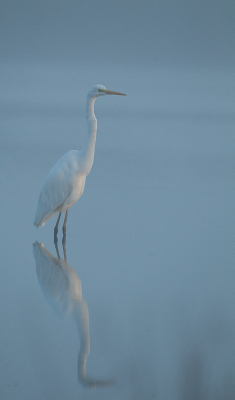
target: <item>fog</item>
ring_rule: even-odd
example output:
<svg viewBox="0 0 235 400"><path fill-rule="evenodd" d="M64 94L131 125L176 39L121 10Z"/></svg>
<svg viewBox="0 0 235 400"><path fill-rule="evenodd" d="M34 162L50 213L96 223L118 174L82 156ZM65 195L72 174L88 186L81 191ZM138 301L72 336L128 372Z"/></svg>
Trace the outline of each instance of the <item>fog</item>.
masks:
<svg viewBox="0 0 235 400"><path fill-rule="evenodd" d="M234 2L209 1L130 2L2 1L0 10L1 48L0 56L1 104L0 166L1 242L2 264L0 286L1 299L0 316L1 375L0 398L4 400L115 399L150 399L169 400L234 399L235 344L234 239L235 114L234 109ZM68 150L81 148L86 132L85 101L88 88L99 82L109 89L126 93L128 97L108 96L96 100L95 109L98 125L95 160L82 197L69 211L67 226L66 260L63 253L61 227L59 233L59 255L53 243L53 233L56 217L47 222L43 228L35 229L33 223L39 192L45 176L57 160Z"/></svg>
<svg viewBox="0 0 235 400"><path fill-rule="evenodd" d="M234 30L235 14L235 5L233 0L193 0L187 1L183 0L133 1L121 0L117 2L104 0L96 1L57 0L25 1L7 1L1 0L0 19L0 25L1 43L0 52L2 60L36 60L40 62L73 62L77 65L89 62L94 65L101 64L140 64L144 66L169 65L175 64L197 66L227 66L234 67L235 60L234 47L235 34Z"/></svg>

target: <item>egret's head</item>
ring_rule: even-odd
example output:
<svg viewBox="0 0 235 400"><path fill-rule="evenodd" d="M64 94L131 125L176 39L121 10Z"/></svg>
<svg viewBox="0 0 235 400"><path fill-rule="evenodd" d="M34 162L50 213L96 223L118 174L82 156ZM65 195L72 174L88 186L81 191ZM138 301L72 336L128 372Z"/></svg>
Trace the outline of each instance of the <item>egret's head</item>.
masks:
<svg viewBox="0 0 235 400"><path fill-rule="evenodd" d="M96 98L97 97L109 94L117 95L121 95L126 96L125 94L109 90L106 89L105 86L99 84L94 86L89 90L88 95L88 96Z"/></svg>

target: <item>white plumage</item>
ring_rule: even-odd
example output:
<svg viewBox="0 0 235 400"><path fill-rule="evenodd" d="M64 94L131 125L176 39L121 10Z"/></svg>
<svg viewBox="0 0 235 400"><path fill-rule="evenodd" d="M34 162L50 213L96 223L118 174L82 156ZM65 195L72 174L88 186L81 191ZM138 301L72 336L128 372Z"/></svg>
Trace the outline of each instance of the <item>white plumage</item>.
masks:
<svg viewBox="0 0 235 400"><path fill-rule="evenodd" d="M53 217L56 212L63 212L70 208L80 198L83 193L85 185L86 175L79 166L79 160L81 152L76 150L71 150L62 156L52 168L48 174L43 184L39 197L37 211L36 211L34 224L38 227L44 225L49 219Z"/></svg>
<svg viewBox="0 0 235 400"><path fill-rule="evenodd" d="M87 95L86 110L86 115L88 126L88 130L81 151L75 150L69 151L61 157L49 172L44 182L39 196L37 210L36 209L34 224L38 227L43 225L58 212L59 214L54 233L57 241L57 236L59 220L62 212L66 211L65 219L63 227L64 236L63 241L65 240L68 209L82 196L85 186L86 176L89 174L93 164L97 129L97 121L94 112L94 104L97 97L108 94L121 95L126 96L122 93L107 90L103 85L94 85L89 91Z"/></svg>

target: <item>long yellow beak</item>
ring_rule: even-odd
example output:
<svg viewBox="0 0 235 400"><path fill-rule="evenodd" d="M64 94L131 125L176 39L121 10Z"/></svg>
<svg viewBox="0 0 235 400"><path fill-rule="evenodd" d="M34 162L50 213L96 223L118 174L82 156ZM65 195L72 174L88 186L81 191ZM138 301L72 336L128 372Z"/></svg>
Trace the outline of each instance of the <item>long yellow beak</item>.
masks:
<svg viewBox="0 0 235 400"><path fill-rule="evenodd" d="M119 95L125 96L127 95L119 92L108 90L106 88L105 92L106 94Z"/></svg>

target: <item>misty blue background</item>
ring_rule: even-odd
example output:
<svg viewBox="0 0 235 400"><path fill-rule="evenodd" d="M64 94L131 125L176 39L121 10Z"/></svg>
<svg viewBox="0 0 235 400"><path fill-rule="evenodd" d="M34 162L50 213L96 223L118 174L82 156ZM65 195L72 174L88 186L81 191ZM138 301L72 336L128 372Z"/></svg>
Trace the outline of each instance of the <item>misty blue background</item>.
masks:
<svg viewBox="0 0 235 400"><path fill-rule="evenodd" d="M231 1L90 1L2 1L0 5L0 73L1 84L0 185L1 218L0 341L0 398L4 400L91 399L188 399L234 399L235 352L234 229L234 129L235 3ZM117 383L111 387L91 389L82 386L77 380L77 359L80 343L75 323L70 317L58 316L45 297L38 282L31 244L38 240L56 256L53 241L54 218L38 231L33 225L34 214L41 185L49 169L68 149L80 149L86 132L85 99L88 88L99 82L109 89L126 93L128 97L108 96L97 100L95 105L98 127L95 160L82 197L69 211L67 230L67 260L81 279L82 291L89 310L91 350L87 363L87 372L98 379L114 378ZM59 231L60 252L62 256L61 235Z"/></svg>

